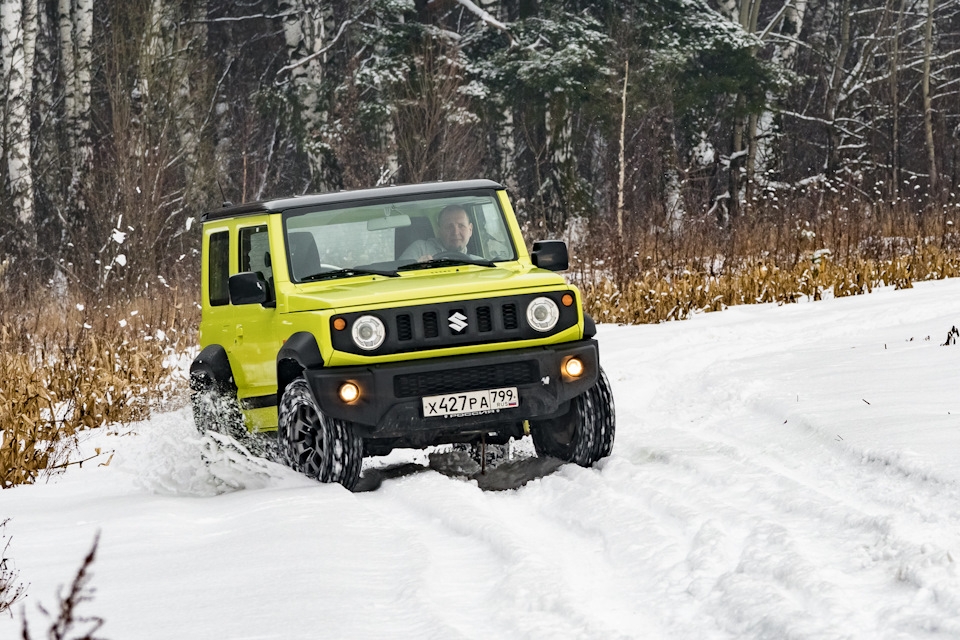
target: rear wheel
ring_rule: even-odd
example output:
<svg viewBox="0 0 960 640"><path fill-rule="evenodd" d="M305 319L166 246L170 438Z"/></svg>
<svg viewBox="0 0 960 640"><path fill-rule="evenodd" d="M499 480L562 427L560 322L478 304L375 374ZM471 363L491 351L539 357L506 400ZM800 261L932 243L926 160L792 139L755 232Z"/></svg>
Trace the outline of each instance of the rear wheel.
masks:
<svg viewBox="0 0 960 640"><path fill-rule="evenodd" d="M201 434L212 431L235 438L246 432L240 407L235 394L227 390L221 389L212 381L205 377L199 376L193 376L190 381L191 401L195 425Z"/></svg>
<svg viewBox="0 0 960 640"><path fill-rule="evenodd" d="M582 466L588 466L611 453L615 432L615 413L613 399L608 380L601 368L597 384L571 401L569 411L564 415L551 419L531 421L531 435L538 455L555 457L566 462L573 462Z"/></svg>
<svg viewBox="0 0 960 640"><path fill-rule="evenodd" d="M211 432L227 436L244 447L254 456L263 456L267 451L269 441L248 431L235 391L221 388L208 378L201 376L193 376L190 383L192 407L195 425L201 435Z"/></svg>
<svg viewBox="0 0 960 640"><path fill-rule="evenodd" d="M353 488L359 478L363 454L362 440L357 434L351 423L330 417L323 413L317 404L306 380L301 377L290 383L285 390L279 407L278 446L282 458L286 464L295 470L325 483L339 483L349 489Z"/></svg>

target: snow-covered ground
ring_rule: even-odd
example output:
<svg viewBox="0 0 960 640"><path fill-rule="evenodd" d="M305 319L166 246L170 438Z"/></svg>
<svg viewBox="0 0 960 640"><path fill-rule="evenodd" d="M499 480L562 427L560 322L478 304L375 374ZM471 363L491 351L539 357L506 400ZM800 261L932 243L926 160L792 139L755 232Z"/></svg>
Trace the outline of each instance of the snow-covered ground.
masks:
<svg viewBox="0 0 960 640"><path fill-rule="evenodd" d="M10 555L29 589L25 612L36 636L45 628L36 604L54 605L57 586L69 583L98 530L102 535L91 582L97 593L80 611L107 620L99 635L109 638L599 638L959 638L960 623L960 345L941 346L952 326L960 324L960 280L922 283L916 289L797 305L740 307L657 326L600 326L601 355L617 401L618 433L613 455L590 470L566 465L515 490L495 491L430 470L409 474L423 454L392 454L390 465L408 462L373 491L356 493L313 483L277 465L232 459L195 436L188 410L165 413L143 424L100 431L83 446L116 451L108 467L90 462L44 484L0 491L0 519L9 517ZM20 620L0 618L0 639L17 636Z"/></svg>

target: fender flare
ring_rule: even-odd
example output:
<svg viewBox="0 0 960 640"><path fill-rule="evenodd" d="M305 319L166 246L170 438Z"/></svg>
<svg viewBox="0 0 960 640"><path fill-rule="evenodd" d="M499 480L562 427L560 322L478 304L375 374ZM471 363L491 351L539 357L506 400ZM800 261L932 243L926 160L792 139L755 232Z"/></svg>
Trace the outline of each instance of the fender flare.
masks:
<svg viewBox="0 0 960 640"><path fill-rule="evenodd" d="M277 354L277 393L278 405L283 396L285 388L305 370L324 367L324 361L315 335L310 332L302 331L294 334L287 339Z"/></svg>
<svg viewBox="0 0 960 640"><path fill-rule="evenodd" d="M583 312L584 324L583 339L591 338L595 337L596 333L596 325L594 320L586 311Z"/></svg>
<svg viewBox="0 0 960 640"><path fill-rule="evenodd" d="M204 348L191 364L190 369L191 387L195 382L199 382L205 379L211 381L220 391L235 391L236 387L229 361L225 349L220 345L213 344Z"/></svg>

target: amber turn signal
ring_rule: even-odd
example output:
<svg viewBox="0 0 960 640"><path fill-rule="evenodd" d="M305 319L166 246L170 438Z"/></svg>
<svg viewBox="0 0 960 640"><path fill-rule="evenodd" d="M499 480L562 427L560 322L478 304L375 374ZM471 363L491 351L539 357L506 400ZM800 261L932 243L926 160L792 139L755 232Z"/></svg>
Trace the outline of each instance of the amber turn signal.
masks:
<svg viewBox="0 0 960 640"><path fill-rule="evenodd" d="M569 293L563 295L561 301L564 307L568 307L572 305L574 300L573 296Z"/></svg>
<svg viewBox="0 0 960 640"><path fill-rule="evenodd" d="M346 403L351 403L358 399L360 392L359 388L354 382L346 382L339 387L339 395L342 401Z"/></svg>
<svg viewBox="0 0 960 640"><path fill-rule="evenodd" d="M345 329L346 325L346 321L342 318L336 318L333 323L334 329L338 331Z"/></svg>
<svg viewBox="0 0 960 640"><path fill-rule="evenodd" d="M581 376L584 370L584 366L581 360L575 357L565 361L563 368L565 373L569 376L575 378Z"/></svg>

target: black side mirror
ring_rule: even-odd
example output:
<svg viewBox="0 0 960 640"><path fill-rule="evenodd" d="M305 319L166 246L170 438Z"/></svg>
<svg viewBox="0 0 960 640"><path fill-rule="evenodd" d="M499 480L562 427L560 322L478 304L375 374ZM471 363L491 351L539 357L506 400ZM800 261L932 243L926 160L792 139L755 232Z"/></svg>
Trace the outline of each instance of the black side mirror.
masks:
<svg viewBox="0 0 960 640"><path fill-rule="evenodd" d="M230 300L233 305L262 304L269 300L268 286L264 278L260 273L252 272L244 272L230 276L229 283Z"/></svg>
<svg viewBox="0 0 960 640"><path fill-rule="evenodd" d="M531 259L534 265L540 268L552 271L563 271L568 269L569 263L568 251L565 242L561 241L539 241L534 243L531 255Z"/></svg>

